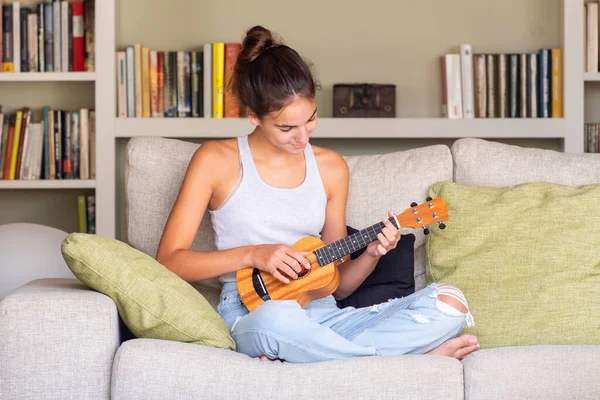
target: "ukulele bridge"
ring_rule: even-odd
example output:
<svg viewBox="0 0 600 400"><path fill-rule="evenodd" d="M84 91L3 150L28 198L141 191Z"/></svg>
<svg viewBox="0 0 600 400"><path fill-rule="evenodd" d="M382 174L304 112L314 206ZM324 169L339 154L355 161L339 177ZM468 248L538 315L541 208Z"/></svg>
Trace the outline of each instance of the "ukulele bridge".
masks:
<svg viewBox="0 0 600 400"><path fill-rule="evenodd" d="M265 302L271 299L263 279L260 273L260 270L256 268L253 269L252 278L253 288L260 298Z"/></svg>

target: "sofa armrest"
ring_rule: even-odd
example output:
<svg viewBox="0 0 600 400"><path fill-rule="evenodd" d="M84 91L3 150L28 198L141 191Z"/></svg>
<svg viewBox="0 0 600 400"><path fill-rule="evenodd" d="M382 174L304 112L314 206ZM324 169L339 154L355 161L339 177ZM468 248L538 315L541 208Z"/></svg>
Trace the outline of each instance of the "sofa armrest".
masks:
<svg viewBox="0 0 600 400"><path fill-rule="evenodd" d="M0 399L32 398L59 399L109 399L112 362L121 341L119 330L120 320L116 306L110 297L90 289L76 279L39 279L31 282L15 290L0 301L0 369L2 376L0 380Z"/></svg>

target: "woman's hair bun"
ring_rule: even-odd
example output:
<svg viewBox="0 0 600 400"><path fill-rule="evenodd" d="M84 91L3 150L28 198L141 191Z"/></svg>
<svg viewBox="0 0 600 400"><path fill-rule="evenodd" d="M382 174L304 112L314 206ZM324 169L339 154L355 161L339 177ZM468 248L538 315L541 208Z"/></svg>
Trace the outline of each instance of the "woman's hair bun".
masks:
<svg viewBox="0 0 600 400"><path fill-rule="evenodd" d="M238 57L241 58L240 62L250 63L254 61L262 52L270 48L281 44L279 38L274 35L270 30L258 25L249 29L246 33L246 35L242 43L242 48Z"/></svg>

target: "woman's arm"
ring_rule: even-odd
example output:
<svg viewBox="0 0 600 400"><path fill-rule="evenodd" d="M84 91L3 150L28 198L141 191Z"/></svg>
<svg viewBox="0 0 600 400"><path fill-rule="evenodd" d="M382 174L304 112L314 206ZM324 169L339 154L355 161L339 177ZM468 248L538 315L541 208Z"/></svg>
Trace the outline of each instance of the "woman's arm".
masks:
<svg viewBox="0 0 600 400"><path fill-rule="evenodd" d="M281 244L270 244L238 247L226 250L214 251L204 251L190 250L203 217L217 186L239 172L237 160L233 163L228 175L224 160L228 159L227 146L218 142L205 142L196 152L190 162L179 193L165 226L157 251L156 260L186 281L196 281L216 277L248 267L255 267L268 272L284 282L289 282L282 273L295 278L301 270L300 265L307 265L306 253L297 251L289 246Z"/></svg>
<svg viewBox="0 0 600 400"><path fill-rule="evenodd" d="M323 180L328 196L326 215L326 219L322 233L322 240L327 244L347 236L346 221L346 208L348 196L349 178L349 169L344 159L338 153L332 152L323 159ZM370 244L364 252L357 258L351 261L350 256L346 256L343 263L339 267L341 279L338 288L333 294L336 299L342 299L350 295L372 272L381 256L391 249L395 247L400 237L399 231L385 218L384 223L386 225L376 241Z"/></svg>
<svg viewBox="0 0 600 400"><path fill-rule="evenodd" d="M217 184L222 177L214 166L224 154L221 143L207 142L202 144L193 156L189 164L181 187L164 229L158 248L156 258L163 265L186 281L196 281L219 276L251 265L248 249L239 248L223 251L216 251L206 252L191 250L191 246L210 200Z"/></svg>

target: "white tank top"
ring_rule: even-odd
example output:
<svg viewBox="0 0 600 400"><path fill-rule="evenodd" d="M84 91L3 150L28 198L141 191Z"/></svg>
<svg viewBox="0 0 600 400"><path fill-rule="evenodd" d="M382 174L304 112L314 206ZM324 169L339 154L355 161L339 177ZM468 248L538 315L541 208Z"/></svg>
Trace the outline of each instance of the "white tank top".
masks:
<svg viewBox="0 0 600 400"><path fill-rule="evenodd" d="M326 195L311 146L308 143L304 151L306 170L304 182L294 188L279 188L271 186L262 180L254 163L248 143L248 136L238 136L238 145L241 162L241 180L222 206L216 210L209 210L217 249L224 250L241 246L263 244L282 244L291 245L304 236L312 236L319 237L325 221ZM235 282L235 272L220 276L221 282Z"/></svg>

